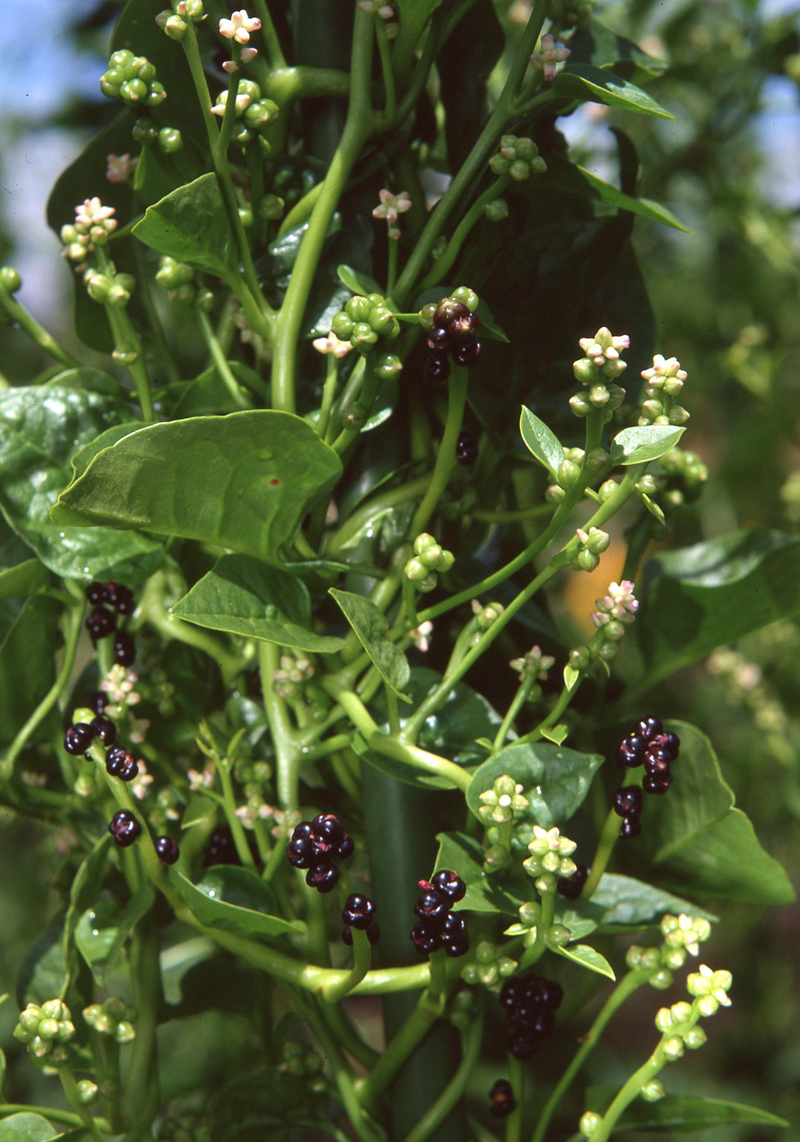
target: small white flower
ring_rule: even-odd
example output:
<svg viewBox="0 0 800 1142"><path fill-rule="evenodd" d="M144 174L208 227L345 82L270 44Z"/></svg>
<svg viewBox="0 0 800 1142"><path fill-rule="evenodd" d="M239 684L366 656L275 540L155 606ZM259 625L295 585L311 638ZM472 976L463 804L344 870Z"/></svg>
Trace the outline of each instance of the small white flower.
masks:
<svg viewBox="0 0 800 1142"><path fill-rule="evenodd" d="M256 17L250 17L245 9L233 12L230 19L221 19L219 23L219 32L223 37L233 39L239 44L248 44L250 37L250 33L259 30L261 26L261 20Z"/></svg>
<svg viewBox="0 0 800 1142"><path fill-rule="evenodd" d="M101 683L101 690L108 694L110 702L114 704L132 706L138 704L141 700L141 696L134 688L139 676L134 671L126 671L125 667L115 663Z"/></svg>
<svg viewBox="0 0 800 1142"><path fill-rule="evenodd" d="M228 91L222 91L218 97L218 101L211 109L211 113L221 117L224 115L228 97ZM241 114L249 105L251 101L251 96L243 92L238 92L235 99L235 105L236 113Z"/></svg>
<svg viewBox="0 0 800 1142"><path fill-rule="evenodd" d="M120 155L111 154L107 155L107 168L106 177L109 182L116 183L123 183L127 181L134 172L138 162L138 157L133 157L128 153Z"/></svg>
<svg viewBox="0 0 800 1142"><path fill-rule="evenodd" d="M202 773L190 768L187 774L187 777L191 791L196 791L213 786L214 775L213 771L209 769L205 769Z"/></svg>
<svg viewBox="0 0 800 1142"><path fill-rule="evenodd" d="M332 330L327 336L314 339L312 342L313 347L319 352L326 355L331 354L338 359L346 355L353 347L349 341L340 340Z"/></svg>
<svg viewBox="0 0 800 1142"><path fill-rule="evenodd" d="M688 375L686 371L680 368L680 363L674 356L666 360L662 355L658 354L653 357L653 366L649 369L642 371L641 375L646 380L651 382L656 378L675 378L682 382L686 380Z"/></svg>
<svg viewBox="0 0 800 1142"><path fill-rule="evenodd" d="M596 627L600 628L613 619L626 623L633 623L639 604L634 595L634 584L630 581L624 579L620 585L613 581L609 586L607 594L601 599L596 600L597 611L592 613L592 619Z"/></svg>
<svg viewBox="0 0 800 1142"><path fill-rule="evenodd" d="M531 676L540 681L546 680L549 671L555 662L555 657L544 655L540 647L536 644L526 655L510 662L511 668L524 676Z"/></svg>
<svg viewBox="0 0 800 1142"><path fill-rule="evenodd" d="M153 783L154 777L147 772L146 763L140 759L137 762L139 772L130 784L130 790L135 797L140 800L144 799L148 788Z"/></svg>
<svg viewBox="0 0 800 1142"><path fill-rule="evenodd" d="M543 71L545 81L552 81L555 77L557 69L556 65L566 60L572 52L564 44L555 42L552 34L546 34L541 36L540 45L540 51L533 53L530 58L532 66L536 69Z"/></svg>
<svg viewBox="0 0 800 1142"><path fill-rule="evenodd" d="M373 216L380 219L384 219L392 226L397 220L399 215L409 210L412 205L408 191L400 191L397 195L393 194L387 189L383 188L379 191L380 205L374 208L372 212Z"/></svg>
<svg viewBox="0 0 800 1142"><path fill-rule="evenodd" d="M391 6L383 3L382 0L359 0L358 7L367 13L377 15L384 20L390 20L394 14L393 10Z"/></svg>
<svg viewBox="0 0 800 1142"><path fill-rule="evenodd" d="M147 731L150 725L150 719L131 717L129 724L129 737L131 742L135 744L140 744L145 741Z"/></svg>
<svg viewBox="0 0 800 1142"><path fill-rule="evenodd" d="M430 646L433 629L433 623L429 620L427 620L410 632L410 636L417 649L424 653L427 652Z"/></svg>

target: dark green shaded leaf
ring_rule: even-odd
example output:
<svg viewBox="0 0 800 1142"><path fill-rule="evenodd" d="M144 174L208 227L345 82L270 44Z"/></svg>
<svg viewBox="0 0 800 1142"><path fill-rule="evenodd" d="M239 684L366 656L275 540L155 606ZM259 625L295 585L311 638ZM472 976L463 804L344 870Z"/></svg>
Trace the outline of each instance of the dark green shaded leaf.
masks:
<svg viewBox="0 0 800 1142"><path fill-rule="evenodd" d="M681 223L672 212L660 204L649 199L635 197L627 194L583 167L577 165L575 169L597 194L601 201L620 209L624 209L653 221L658 222L685 233L693 233L690 229Z"/></svg>
<svg viewBox="0 0 800 1142"><path fill-rule="evenodd" d="M29 559L24 562L0 571L0 599L16 597L31 593L46 585L48 578L46 570L38 559Z"/></svg>
<svg viewBox="0 0 800 1142"><path fill-rule="evenodd" d="M21 605L16 599L6 598L0 599L0 708L0 740L7 745L12 741L17 732L47 693L55 677L54 654L61 640L58 623L61 607L53 598L31 595ZM49 734L49 725L43 725L40 730L43 735Z"/></svg>
<svg viewBox="0 0 800 1142"><path fill-rule="evenodd" d="M161 558L161 545L137 533L122 535L106 529L71 527L59 529L48 517L60 491L70 482L70 457L112 425L130 421L130 410L117 399L79 386L84 370L71 370L45 386L3 390L0 395L0 505L9 524L37 554L43 564L56 574L68 578L109 578L113 575L126 582L135 583L154 570Z"/></svg>
<svg viewBox="0 0 800 1142"><path fill-rule="evenodd" d="M104 966L106 974L112 970L119 954L128 938L134 930L136 926L150 911L155 901L155 892L150 884L144 883L132 896L119 916L116 926L116 933L109 947Z"/></svg>
<svg viewBox="0 0 800 1142"><path fill-rule="evenodd" d="M636 1131L654 1131L681 1134L707 1130L713 1127L741 1123L786 1127L789 1122L759 1108L712 1098L673 1094L667 1094L656 1102L634 1101L625 1111L615 1128L615 1132ZM617 1087L593 1086L586 1090L586 1108L600 1114L606 1111L618 1092Z"/></svg>
<svg viewBox="0 0 800 1142"><path fill-rule="evenodd" d="M666 62L647 53L636 44L615 32L596 18L592 18L586 25L577 27L569 40L571 63L587 63L601 68L606 67L627 79L640 83L656 77L664 72L668 66Z"/></svg>
<svg viewBox="0 0 800 1142"><path fill-rule="evenodd" d="M621 465L626 466L655 460L672 450L678 443L685 430L681 427L652 425L625 429L618 433L611 444L610 457L612 465Z"/></svg>
<svg viewBox="0 0 800 1142"><path fill-rule="evenodd" d="M267 568L264 564L245 556L233 555L223 557L172 609L172 613L184 620L200 626L275 643L314 653L335 653L345 645L342 639L317 634L311 630L310 600L307 588L297 577L276 568Z"/></svg>
<svg viewBox="0 0 800 1142"><path fill-rule="evenodd" d="M226 385L216 368L212 365L192 381L171 383L163 392L163 399L170 404L170 419L186 418L191 416L228 413L242 411L242 405ZM228 365L243 392L244 399L252 404L252 392L257 394L266 404L269 393L268 386L253 369L238 361L229 361Z"/></svg>
<svg viewBox="0 0 800 1142"><path fill-rule="evenodd" d="M547 743L538 742L508 746L477 769L466 792L467 804L475 816L479 817L480 794L491 788L496 778L507 774L523 785L530 806L519 815L523 828L514 831L522 839L532 833L533 824L547 829L567 822L581 805L589 789L594 774L604 759L599 755L589 755Z"/></svg>
<svg viewBox="0 0 800 1142"><path fill-rule="evenodd" d="M449 166L454 174L462 165L481 132L487 111L487 81L505 46L505 38L492 0L478 0L470 7L468 17L460 20L441 47L436 63L440 83L441 101L445 111L445 132Z"/></svg>
<svg viewBox="0 0 800 1142"><path fill-rule="evenodd" d="M75 979L79 967L76 950L74 946L76 927L81 916L99 894L105 874L109 845L111 841L110 835L106 833L92 848L79 867L70 887L69 903L65 920L63 938L63 953L67 971L67 980Z"/></svg>
<svg viewBox="0 0 800 1142"><path fill-rule="evenodd" d="M587 100L626 110L666 119L675 119L674 115L668 112L639 87L607 70L584 64L568 64L553 80L552 93L557 98L563 98Z"/></svg>
<svg viewBox="0 0 800 1142"><path fill-rule="evenodd" d="M321 441L311 427L293 414L274 411L247 411L223 417L200 417L143 428L96 456L85 473L61 495L52 516L63 524L106 524L125 529L141 526L157 532L201 540L276 563L307 510L329 493L341 473L341 463L335 452Z"/></svg>
<svg viewBox="0 0 800 1142"><path fill-rule="evenodd" d="M591 904L602 908L602 914L598 920L598 924L617 926L639 926L656 924L664 914L686 914L696 918L717 919L712 914L685 900L653 886L624 875L606 873L602 877L591 899ZM569 926L569 920L562 921Z"/></svg>
<svg viewBox="0 0 800 1142"><path fill-rule="evenodd" d="M462 878L467 886L465 897L454 906L454 911L467 911L516 915L521 901L498 885L497 877L487 877L483 870L483 848L477 840L462 833L454 832L437 834L440 846L435 865L435 871L442 869L453 870Z"/></svg>
<svg viewBox="0 0 800 1142"><path fill-rule="evenodd" d="M63 933L66 914L66 909L62 908L48 923L26 953L17 975L16 994L18 1008L23 1009L29 1002L42 1003L59 996L64 982L65 972Z"/></svg>
<svg viewBox="0 0 800 1142"><path fill-rule="evenodd" d="M216 803L209 798L201 795L196 795L189 803L185 811L181 820L181 828L185 829L202 822L206 820L215 813L217 807Z"/></svg>
<svg viewBox="0 0 800 1142"><path fill-rule="evenodd" d="M209 271L223 278L236 270L236 255L216 175L208 173L175 190L146 210L145 215L134 227L132 232L141 241L160 253Z"/></svg>
<svg viewBox="0 0 800 1142"><path fill-rule="evenodd" d="M613 969L606 959L591 946L583 944L571 944L567 946L559 947L552 949L565 958L580 966L614 980L616 979Z"/></svg>
<svg viewBox="0 0 800 1142"><path fill-rule="evenodd" d="M110 900L101 897L79 917L75 930L75 944L87 965L93 970L104 965L117 938L120 912L117 906Z"/></svg>
<svg viewBox="0 0 800 1142"><path fill-rule="evenodd" d="M338 265L337 270L337 277L352 294L365 296L371 293L382 293L380 284L372 277L347 265Z"/></svg>
<svg viewBox="0 0 800 1142"><path fill-rule="evenodd" d="M645 565L641 593L641 618L637 623L637 635L648 670L645 686L649 686L680 668L709 654L715 647L735 642L746 634L781 619L800 614L800 539L779 532L757 529L743 529L716 539L659 555Z"/></svg>
<svg viewBox="0 0 800 1142"><path fill-rule="evenodd" d="M392 643L389 637L389 627L383 612L370 600L366 597L331 588L329 592L336 602L384 681L402 700L410 702L410 698L402 692L410 679L410 668L404 652Z"/></svg>
<svg viewBox="0 0 800 1142"><path fill-rule="evenodd" d="M245 936L272 938L291 931L303 931L304 925L298 921L286 921L275 914L277 907L274 896L263 880L249 869L220 865L206 871L202 880L196 886L181 873L173 870L171 874L171 882L194 915L206 926Z"/></svg>
<svg viewBox="0 0 800 1142"><path fill-rule="evenodd" d="M0 1120L0 1142L46 1142L56 1137L56 1131L45 1118L38 1114L29 1112L19 1112Z"/></svg>
<svg viewBox="0 0 800 1142"><path fill-rule="evenodd" d="M546 467L553 477L557 478L559 466L564 461L564 450L559 440L543 421L538 418L532 411L523 405L520 420L520 431L523 441L530 452Z"/></svg>

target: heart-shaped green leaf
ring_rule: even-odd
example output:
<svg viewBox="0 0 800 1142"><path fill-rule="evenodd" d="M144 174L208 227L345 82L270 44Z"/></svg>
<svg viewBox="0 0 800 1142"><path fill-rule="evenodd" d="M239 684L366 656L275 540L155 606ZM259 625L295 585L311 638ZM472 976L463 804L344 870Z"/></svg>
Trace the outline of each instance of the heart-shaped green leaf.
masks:
<svg viewBox="0 0 800 1142"><path fill-rule="evenodd" d="M328 591L336 602L384 681L395 694L408 703L412 700L402 691L409 681L410 669L405 653L390 640L388 623L382 611L366 597L332 588Z"/></svg>
<svg viewBox="0 0 800 1142"><path fill-rule="evenodd" d="M667 425L636 426L620 431L614 439L610 451L611 464L626 466L656 460L670 451L676 446L685 430L685 428Z"/></svg>
<svg viewBox="0 0 800 1142"><path fill-rule="evenodd" d="M304 925L299 921L287 921L276 915L277 905L273 893L257 874L248 869L225 865L219 865L206 870L202 880L196 885L175 869L171 875L171 882L194 915L206 926L245 936L271 938L292 931L303 931Z"/></svg>
<svg viewBox="0 0 800 1142"><path fill-rule="evenodd" d="M591 946L583 944L571 944L554 949L558 954L582 967L615 980L616 976L611 966L605 958Z"/></svg>
<svg viewBox="0 0 800 1142"><path fill-rule="evenodd" d="M541 464L557 479L559 467L564 459L564 452L563 447L558 439L545 423L541 420L526 406L522 406L520 421L520 431L523 441L528 449Z"/></svg>
<svg viewBox="0 0 800 1142"><path fill-rule="evenodd" d="M175 190L147 209L144 216L133 228L133 234L141 241L160 253L209 271L224 278L236 269L236 255L216 175L208 173Z"/></svg>
<svg viewBox="0 0 800 1142"><path fill-rule="evenodd" d="M558 98L587 100L630 111L666 119L675 119L674 115L668 112L640 88L611 71L584 64L568 64L555 78L552 85L552 94Z"/></svg>

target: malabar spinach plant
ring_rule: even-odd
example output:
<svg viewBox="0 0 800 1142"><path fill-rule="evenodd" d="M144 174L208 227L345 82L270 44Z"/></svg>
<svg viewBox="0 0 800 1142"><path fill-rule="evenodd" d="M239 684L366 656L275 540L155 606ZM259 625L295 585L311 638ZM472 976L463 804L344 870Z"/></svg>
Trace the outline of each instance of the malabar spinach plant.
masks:
<svg viewBox="0 0 800 1142"><path fill-rule="evenodd" d="M717 648L800 609L799 540L754 528L670 552L663 544L709 475L685 444L693 380L659 344L630 238L633 217L684 230L666 207L636 195L637 152L622 128L616 130L621 188L572 161L557 122L591 103L625 117L674 118L648 91L669 66L608 28L589 0L537 0L501 24L490 0L302 0L231 12L216 0L129 1L118 17L101 90L120 110L56 182L47 212L73 277L80 359L64 349L20 303L17 271L0 270L1 312L56 362L28 386L0 390L3 803L57 837L63 904L31 949L16 983L16 1050L54 1084L52 1106L0 1103L0 1138L484 1140L606 1139L622 1129L688 1132L724 1124L785 1125L767 1110L682 1093L669 1065L705 1043L709 1018L730 1005L731 974L715 961L713 900L778 903L794 898L785 873L760 845L700 727L659 717L659 682ZM630 1000L655 1023L617 1086L586 1086L583 1067L620 1007ZM221 1014L213 1076L170 1060L170 1027L210 1011ZM563 586L589 573L600 587L586 626L565 610Z"/></svg>

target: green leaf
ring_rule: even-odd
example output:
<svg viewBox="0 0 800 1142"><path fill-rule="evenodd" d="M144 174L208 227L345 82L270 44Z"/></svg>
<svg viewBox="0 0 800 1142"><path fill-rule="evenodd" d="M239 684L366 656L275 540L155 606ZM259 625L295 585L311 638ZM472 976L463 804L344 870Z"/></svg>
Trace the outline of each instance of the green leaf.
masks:
<svg viewBox="0 0 800 1142"><path fill-rule="evenodd" d="M152 425L133 433L96 456L84 474L62 493L51 517L62 525L85 523L123 528L145 527L156 532L200 540L272 562L279 561L281 549L287 545L304 515L315 503L326 498L342 472L340 460L305 421L290 413L258 410L218 417L210 416Z"/></svg>
<svg viewBox="0 0 800 1142"><path fill-rule="evenodd" d="M224 205L215 173L208 173L175 190L147 209L144 216L133 228L132 233L142 242L160 253L209 271L223 278L236 271L237 256L231 237Z"/></svg>
<svg viewBox="0 0 800 1142"><path fill-rule="evenodd" d="M176 890L198 920L206 926L245 936L270 938L290 932L302 932L305 926L299 921L287 921L276 915L277 907L273 893L261 878L251 870L234 866L219 865L207 870L197 886L176 870L172 871L170 879Z"/></svg>
<svg viewBox="0 0 800 1142"><path fill-rule="evenodd" d="M67 981L73 981L80 967L74 945L76 928L80 917L97 897L103 882L111 839L107 833L98 840L79 867L70 887L69 903L64 924L63 941L63 951Z"/></svg>
<svg viewBox="0 0 800 1142"><path fill-rule="evenodd" d="M570 665L566 665L563 670L563 675L565 687L568 692L572 690L578 682L580 678L580 671Z"/></svg>
<svg viewBox="0 0 800 1142"><path fill-rule="evenodd" d="M216 803L209 798L201 795L196 795L189 803L185 811L181 820L181 829L189 828L206 820L214 814L217 808Z"/></svg>
<svg viewBox="0 0 800 1142"><path fill-rule="evenodd" d="M603 202L668 226L679 231L690 234L691 230L680 222L672 212L657 202L648 199L630 196L585 168L578 165L575 168Z"/></svg>
<svg viewBox="0 0 800 1142"><path fill-rule="evenodd" d="M553 432L529 409L523 405L520 420L520 431L523 441L528 449L539 462L557 479L559 468L564 459L564 452L563 447Z"/></svg>
<svg viewBox="0 0 800 1142"><path fill-rule="evenodd" d="M75 943L77 948L87 965L95 972L98 982L102 982L102 974L94 970L102 967L106 962L117 938L120 910L112 901L101 897L79 917L75 930Z"/></svg>
<svg viewBox="0 0 800 1142"><path fill-rule="evenodd" d="M59 996L65 977L64 946L63 937L66 909L62 908L48 923L28 950L17 973L16 996L18 1007L22 1010L29 1002L42 1003Z"/></svg>
<svg viewBox="0 0 800 1142"><path fill-rule="evenodd" d="M59 493L70 481L70 460L73 454L114 424L130 421L130 410L116 398L78 387L84 374L96 371L77 369L61 375L47 385L0 391L0 508L12 529L35 551L43 564L57 575L68 578L117 578L128 583L136 583L155 569L161 557L161 544L134 532L124 535L105 529L75 527L61 528L50 520L50 513Z"/></svg>
<svg viewBox="0 0 800 1142"><path fill-rule="evenodd" d="M0 740L7 745L47 693L55 678L54 656L60 642L58 623L61 608L54 599L30 594L21 605L17 599L6 598L0 599L0 708ZM41 726L42 737L49 734L51 727L46 723Z"/></svg>
<svg viewBox="0 0 800 1142"><path fill-rule="evenodd" d="M357 295L367 296L371 293L383 293L380 284L372 277L347 265L339 265L336 272L339 279L348 290Z"/></svg>
<svg viewBox="0 0 800 1142"><path fill-rule="evenodd" d="M0 1121L0 1142L46 1142L56 1137L56 1131L47 1120L39 1114L27 1112L22 1112L10 1115Z"/></svg>
<svg viewBox="0 0 800 1142"><path fill-rule="evenodd" d="M342 639L318 634L311 630L310 598L307 588L296 576L275 568L269 568L248 556L232 555L222 557L216 564L172 609L172 613L182 619L200 626L275 643L313 653L336 653L345 645Z"/></svg>
<svg viewBox="0 0 800 1142"><path fill-rule="evenodd" d="M668 66L666 61L650 55L633 42L614 32L599 20L592 17L585 26L577 27L570 39L570 59L572 63L586 63L599 67L607 67L626 78L638 83L645 82L662 74Z"/></svg>
<svg viewBox="0 0 800 1142"><path fill-rule="evenodd" d="M466 792L467 804L475 816L479 818L480 794L491 788L497 777L508 774L524 786L524 794L529 802L528 808L521 813L520 820L525 827L522 831L515 829L515 837L531 839L533 824L547 829L567 822L581 805L589 789L594 774L604 759L599 755L582 753L547 743L537 742L508 746L480 766L475 772Z"/></svg>
<svg viewBox="0 0 800 1142"><path fill-rule="evenodd" d="M333 597L384 681L397 696L408 702L412 700L402 691L410 679L410 668L404 652L390 641L388 622L380 609L366 597L331 588L328 593Z"/></svg>
<svg viewBox="0 0 800 1142"><path fill-rule="evenodd" d="M76 479L84 473L95 456L106 448L111 446L131 433L143 427L141 420L127 422L107 429L81 448L71 457L72 479Z"/></svg>
<svg viewBox="0 0 800 1142"><path fill-rule="evenodd" d="M649 1103L639 1099L630 1104L615 1127L615 1132L650 1130L674 1134L687 1134L720 1126L744 1123L781 1127L790 1126L786 1120L759 1108L712 1098L674 1094L667 1094L658 1101ZM592 1086L586 1090L586 1109L602 1114L606 1111L618 1092L618 1087Z"/></svg>
<svg viewBox="0 0 800 1142"><path fill-rule="evenodd" d="M476 839L458 832L436 834L440 846L435 863L435 871L446 869L455 871L466 884L467 890L463 899L455 905L453 910L516 915L521 902L498 885L496 878L487 877L483 869L483 848Z"/></svg>
<svg viewBox="0 0 800 1142"><path fill-rule="evenodd" d="M648 671L644 685L648 687L679 669L711 653L716 647L736 642L746 634L778 620L800 614L800 539L779 532L757 529L744 529L686 548L660 554L645 565L640 598L642 604L636 633Z"/></svg>
<svg viewBox="0 0 800 1142"><path fill-rule="evenodd" d="M666 876L682 889L716 898L759 904L786 904L796 901L797 896L785 871L780 864L761 847L749 818L739 808L731 808L721 818L707 827L679 850L673 853L665 865Z"/></svg>
<svg viewBox="0 0 800 1142"><path fill-rule="evenodd" d="M118 957L126 941L137 925L150 911L155 901L155 892L151 885L144 883L132 896L119 916L116 926L116 933L109 947L104 963L104 968L106 976L112 971Z"/></svg>
<svg viewBox="0 0 800 1142"><path fill-rule="evenodd" d="M611 966L606 959L591 946L583 944L572 944L551 949L565 958L589 970L615 980L616 976Z"/></svg>
<svg viewBox="0 0 800 1142"><path fill-rule="evenodd" d="M633 926L654 925L665 914L686 914L696 918L717 919L712 914L683 899L651 885L624 875L604 873L591 899L591 903L603 909L602 916L598 918L598 924L617 926ZM570 926L568 920L562 921Z"/></svg>
<svg viewBox="0 0 800 1142"><path fill-rule="evenodd" d="M670 451L676 446L685 430L683 427L653 425L623 429L613 440L610 452L611 465L621 465L626 466L656 460Z"/></svg>
<svg viewBox="0 0 800 1142"><path fill-rule="evenodd" d="M561 745L566 739L569 733L569 727L565 724L561 723L553 727L543 727L540 731L543 738L557 745Z"/></svg>
<svg viewBox="0 0 800 1142"><path fill-rule="evenodd" d="M233 395L213 364L193 380L176 382L165 387L163 397L170 406L170 419L186 418L192 416L227 413L241 411L242 406ZM228 365L243 392L244 398L252 402L252 393L257 393L261 404L268 404L269 387L254 370L239 361L228 361Z"/></svg>
<svg viewBox="0 0 800 1142"><path fill-rule="evenodd" d="M612 72L586 64L568 64L556 76L552 85L552 93L557 98L588 100L625 110L667 119L675 119L674 115L668 112L640 88Z"/></svg>

